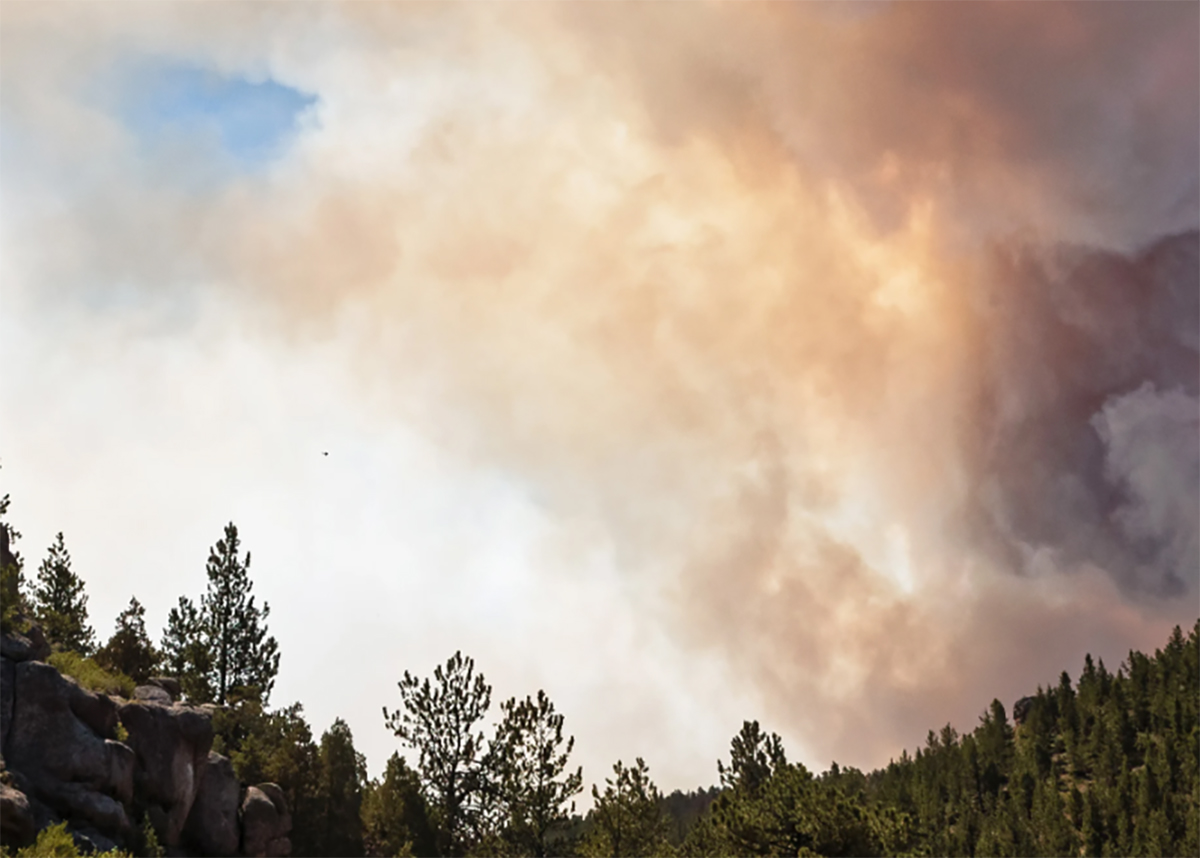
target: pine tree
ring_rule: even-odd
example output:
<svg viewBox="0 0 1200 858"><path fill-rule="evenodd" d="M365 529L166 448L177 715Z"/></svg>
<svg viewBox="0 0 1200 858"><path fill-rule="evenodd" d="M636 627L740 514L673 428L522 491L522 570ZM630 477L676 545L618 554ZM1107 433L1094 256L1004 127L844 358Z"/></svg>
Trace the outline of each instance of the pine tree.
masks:
<svg viewBox="0 0 1200 858"><path fill-rule="evenodd" d="M318 751L318 776L316 792L316 813L320 826L317 836L317 854L329 856L362 856L364 848L361 815L363 788L366 781L366 765L364 756L355 750L351 731L346 722L338 718L322 736Z"/></svg>
<svg viewBox="0 0 1200 858"><path fill-rule="evenodd" d="M39 568L37 579L33 589L33 610L47 638L56 649L76 652L86 657L95 650L95 634L88 622L87 601L83 581L72 572L70 555L65 546L63 534L59 532Z"/></svg>
<svg viewBox="0 0 1200 858"><path fill-rule="evenodd" d="M19 553L12 549L21 534L10 524L3 520L10 506L10 496L4 495L0 500L0 631L7 633L13 629L18 614L24 612L24 594L23 561Z"/></svg>
<svg viewBox="0 0 1200 858"><path fill-rule="evenodd" d="M162 637L161 650L163 665L166 671L180 681L181 690L190 702L197 703L211 702L213 698L213 689L209 679L212 672L212 654L209 648L205 625L199 611L188 597L180 597L177 607L171 609L168 616L168 623Z"/></svg>
<svg viewBox="0 0 1200 858"><path fill-rule="evenodd" d="M514 697L501 705L504 715L488 753L489 779L494 782L503 813L506 839L521 854L531 854L540 857L550 854L550 837L553 830L565 826L575 806L571 799L582 790L582 769L564 775L575 737L567 738L564 748L563 716L555 712L553 704L541 689L535 700L529 697L518 703Z"/></svg>
<svg viewBox="0 0 1200 858"><path fill-rule="evenodd" d="M592 816L596 826L584 847L585 854L612 856L616 858L627 856L645 856L661 854L667 847L667 824L661 809L662 795L649 776L648 767L640 756L632 767L625 767L620 760L613 767L615 778L606 778L606 787L602 794L594 784L592 790L594 805Z"/></svg>
<svg viewBox="0 0 1200 858"><path fill-rule="evenodd" d="M400 855L436 855L435 836L429 820L428 811L422 792L419 776L398 753L394 753L386 765L382 779L370 781L363 793L362 815L365 854L389 858Z"/></svg>
<svg viewBox="0 0 1200 858"><path fill-rule="evenodd" d="M125 674L140 684L146 682L157 666L159 655L152 645L145 631L144 619L145 609L134 596L128 607L117 616L115 633L95 656L95 661L107 670L114 670Z"/></svg>
<svg viewBox="0 0 1200 858"><path fill-rule="evenodd" d="M268 635L265 621L269 614L269 606L264 602L261 609L256 607L248 572L251 557L248 551L243 561L238 555L240 545L236 526L230 522L225 529L225 537L211 550L207 566L208 589L201 599L201 618L212 658L210 680L217 702L224 704L233 690L268 699L278 670L280 656L276 640Z"/></svg>
<svg viewBox="0 0 1200 858"><path fill-rule="evenodd" d="M474 675L474 661L457 651L444 665L435 669L433 685L428 678L421 681L407 671L399 684L403 708L390 713L385 706L383 712L386 725L400 739L419 753L419 769L423 785L432 803L438 830L438 848L441 855L462 855L471 844L477 821L485 778L483 765L484 737L476 728L490 706L491 688L481 675Z"/></svg>
<svg viewBox="0 0 1200 858"><path fill-rule="evenodd" d="M208 586L198 609L190 599L183 596L169 614L161 645L166 667L180 680L183 691L191 701L227 703L234 698L254 697L264 702L268 699L278 670L280 657L276 640L267 634L268 605L257 606L251 592L253 586L248 574L250 554L240 559L237 527L231 523L225 528L224 537L211 549L207 565Z"/></svg>

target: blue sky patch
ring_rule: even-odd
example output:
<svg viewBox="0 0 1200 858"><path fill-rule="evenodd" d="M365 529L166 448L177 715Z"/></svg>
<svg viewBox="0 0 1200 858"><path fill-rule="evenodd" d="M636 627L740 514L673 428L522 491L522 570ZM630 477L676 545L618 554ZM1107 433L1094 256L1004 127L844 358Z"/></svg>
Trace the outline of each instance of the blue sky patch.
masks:
<svg viewBox="0 0 1200 858"><path fill-rule="evenodd" d="M248 168L259 166L282 154L297 132L299 115L317 101L314 96L268 79L258 82L191 65L142 63L124 79L118 109L122 120L146 144L185 145L194 152L217 146L222 154Z"/></svg>

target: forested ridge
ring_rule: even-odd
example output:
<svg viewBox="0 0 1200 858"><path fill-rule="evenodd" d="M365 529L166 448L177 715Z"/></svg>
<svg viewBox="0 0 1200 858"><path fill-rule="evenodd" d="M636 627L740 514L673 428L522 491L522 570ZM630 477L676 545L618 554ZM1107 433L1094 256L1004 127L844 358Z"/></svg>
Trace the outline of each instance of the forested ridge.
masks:
<svg viewBox="0 0 1200 858"><path fill-rule="evenodd" d="M951 724L929 732L925 745L870 773L833 764L820 774L789 758L779 736L748 720L715 767L716 786L664 796L655 785L647 760L619 761L590 788L591 809L578 813L585 773L570 762L575 740L544 691L492 705L492 690L469 656L456 652L428 678L400 670L394 709L385 707L378 726L396 735L397 749L380 775L370 779L347 723L339 719L316 738L300 703L274 707L269 700L282 655L268 629L269 605L257 603L237 528L231 523L209 553L207 591L178 599L157 645L151 642L137 598L119 615L113 635L101 646L89 622L84 581L74 570L62 533L29 581L16 545L20 533L3 521L3 630L39 623L53 649L49 662L90 689L125 695L157 671L175 676L190 703L213 703L214 750L229 757L241 783L278 783L293 813L292 854L318 856L478 855L683 856L766 855L1200 855L1200 619L1186 635L1179 627L1153 656L1134 651L1114 671L1087 655L1076 679L1065 672L1008 708L994 699L973 728L960 734ZM151 836L145 854L158 854Z"/></svg>

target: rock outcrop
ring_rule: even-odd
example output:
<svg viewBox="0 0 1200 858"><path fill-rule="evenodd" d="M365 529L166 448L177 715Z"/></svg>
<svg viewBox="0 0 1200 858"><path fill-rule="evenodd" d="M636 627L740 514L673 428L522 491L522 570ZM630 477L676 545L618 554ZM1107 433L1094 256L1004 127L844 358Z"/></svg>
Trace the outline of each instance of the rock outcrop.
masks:
<svg viewBox="0 0 1200 858"><path fill-rule="evenodd" d="M20 791L7 785L0 783L0 838L5 842L26 843L32 840L37 829L33 813L27 796Z"/></svg>
<svg viewBox="0 0 1200 858"><path fill-rule="evenodd" d="M13 703L11 720L5 732L4 757L7 769L21 773L32 794L28 797L43 803L63 818L80 818L115 839L124 839L132 829L126 806L133 797L133 753L128 746L116 741L117 705L107 696L90 693L49 665L31 660L17 663L13 670Z"/></svg>
<svg viewBox="0 0 1200 858"><path fill-rule="evenodd" d="M20 662L32 659L44 661L50 655L51 649L39 624L30 624L29 628L23 633L11 632L0 636L0 656L16 662Z"/></svg>
<svg viewBox="0 0 1200 858"><path fill-rule="evenodd" d="M185 827L185 841L203 855L220 856L235 856L238 852L240 838L239 817L241 787L235 776L231 761L227 758L214 752L209 752L199 788Z"/></svg>
<svg viewBox="0 0 1200 858"><path fill-rule="evenodd" d="M290 855L291 845L287 835L291 828L291 819L282 791L277 785L268 783L249 787L241 808L243 824L242 855L260 858L277 858Z"/></svg>
<svg viewBox="0 0 1200 858"><path fill-rule="evenodd" d="M135 847L143 814L170 855L180 855L289 855L291 818L283 792L272 783L246 788L236 780L230 760L212 752L214 707L178 703L179 683L170 677L156 677L136 690L134 700L126 701L91 692L43 661L49 651L37 626L28 635L0 634L0 841L18 847L30 843L39 829L65 819L77 842L88 850Z"/></svg>
<svg viewBox="0 0 1200 858"><path fill-rule="evenodd" d="M183 829L195 798L213 740L211 717L194 707L176 704L165 705L140 699L120 706L120 721L129 734L128 743L136 756L135 785L161 843L169 849L181 845Z"/></svg>

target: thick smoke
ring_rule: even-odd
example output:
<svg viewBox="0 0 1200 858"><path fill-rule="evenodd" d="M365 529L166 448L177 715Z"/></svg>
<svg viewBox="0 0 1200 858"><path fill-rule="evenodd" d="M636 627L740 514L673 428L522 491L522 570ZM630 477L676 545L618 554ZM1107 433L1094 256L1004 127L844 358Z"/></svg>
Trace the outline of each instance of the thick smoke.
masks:
<svg viewBox="0 0 1200 858"><path fill-rule="evenodd" d="M304 346L316 338L340 340L355 357L363 396L459 455L524 486L580 555L608 549L645 612L686 646L719 654L763 699L763 716L802 742L809 759L875 766L946 717L965 729L996 693L1009 700L1094 652L1114 657L1161 641L1172 623L1194 621L1197 588L1198 190L1200 56L1196 4L893 4L855 9L807 4L427 6L372 4L303 7L184 5L148 13L129 5L84 32L46 12L24 11L4 40L23 42L8 107L58 140L77 128L100 128L93 144L113 165L66 214L22 228L56 259L24 262L31 278L116 270L124 283L204 282L267 332ZM235 72L270 75L319 97L310 127L292 155L271 172L187 197L140 169L111 118L73 98L71 86L120 52L173 52ZM109 217L114 202L134 200L138 217ZM548 574L579 574L562 560ZM50 120L30 105L54 104Z"/></svg>
<svg viewBox="0 0 1200 858"><path fill-rule="evenodd" d="M1073 247L1043 252L1027 248L996 253L989 283L980 298L981 373L977 417L970 429L978 496L970 512L986 540L1001 549L1010 568L1028 575L1039 562L1067 571L1087 562L1108 572L1128 595L1194 596L1200 575L1196 541L1200 484L1198 377L1200 330L1200 235L1192 232L1163 239L1134 257Z"/></svg>

